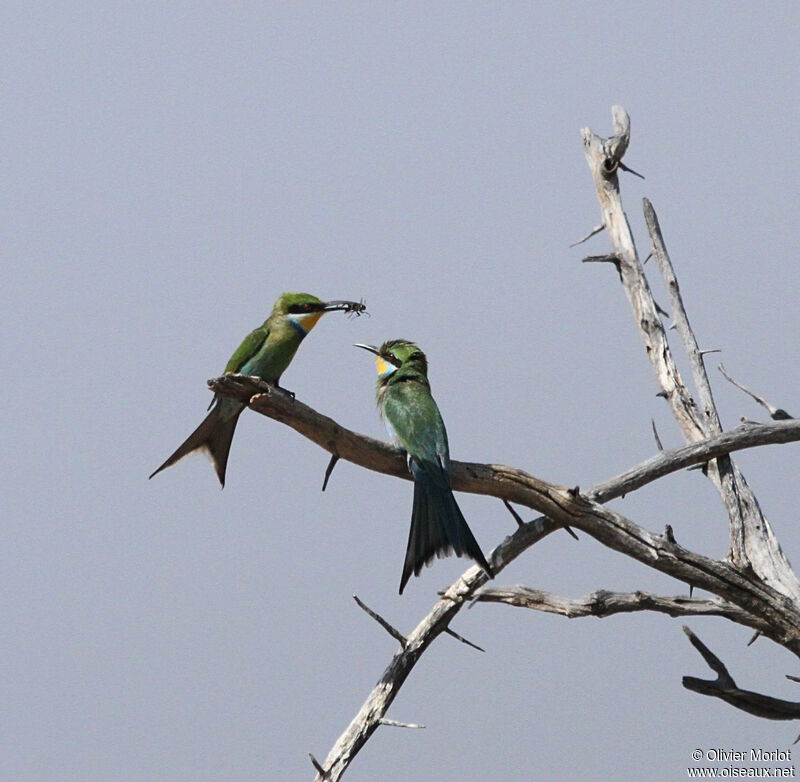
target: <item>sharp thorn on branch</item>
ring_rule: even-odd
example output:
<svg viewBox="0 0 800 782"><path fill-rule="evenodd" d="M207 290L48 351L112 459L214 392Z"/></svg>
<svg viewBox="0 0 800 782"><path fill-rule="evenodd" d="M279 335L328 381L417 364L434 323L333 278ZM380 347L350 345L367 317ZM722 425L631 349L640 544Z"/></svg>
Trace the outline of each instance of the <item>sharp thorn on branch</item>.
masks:
<svg viewBox="0 0 800 782"><path fill-rule="evenodd" d="M800 735L798 735L798 736L793 743L793 746L800 742Z"/></svg>
<svg viewBox="0 0 800 782"><path fill-rule="evenodd" d="M322 487L322 491L325 491L334 468L338 461L340 457L337 453L333 453L324 474L324 479Z"/></svg>
<svg viewBox="0 0 800 782"><path fill-rule="evenodd" d="M722 349L700 349L699 352L700 356L704 356L708 354L717 353L723 352L722 351Z"/></svg>
<svg viewBox="0 0 800 782"><path fill-rule="evenodd" d="M581 540L580 539L579 537L572 528L568 525L564 524L563 529L572 537L577 541Z"/></svg>
<svg viewBox="0 0 800 782"><path fill-rule="evenodd" d="M689 584L689 597L692 598L693 594L694 587L693 584Z"/></svg>
<svg viewBox="0 0 800 782"><path fill-rule="evenodd" d="M312 753L308 753L311 762L315 769L322 779L328 779L328 774L317 760Z"/></svg>
<svg viewBox="0 0 800 782"><path fill-rule="evenodd" d="M665 391L661 391L657 392L656 397L662 397L660 398L668 399L669 394Z"/></svg>
<svg viewBox="0 0 800 782"><path fill-rule="evenodd" d="M525 522L513 507L507 500L503 499L503 502L505 506L511 514L517 523L519 527L524 527ZM575 540L579 540L579 538L573 530L567 525L563 525L563 527L567 533L571 535Z"/></svg>
<svg viewBox="0 0 800 782"><path fill-rule="evenodd" d="M395 727L413 729L424 729L426 725L414 723L402 722L387 718L380 718L377 724L391 727Z"/></svg>
<svg viewBox="0 0 800 782"><path fill-rule="evenodd" d="M604 230L605 226L601 224L596 226L583 238L569 245L570 249L571 248L575 247L585 242L592 237Z"/></svg>
<svg viewBox="0 0 800 782"><path fill-rule="evenodd" d="M757 630L750 639L747 644L747 647L751 646L762 634L761 630Z"/></svg>
<svg viewBox="0 0 800 782"><path fill-rule="evenodd" d="M664 539L668 542L672 544L676 544L676 542L673 529L670 524L666 524L664 530ZM690 587L691 590L691 584Z"/></svg>
<svg viewBox="0 0 800 782"><path fill-rule="evenodd" d="M699 470L705 475L707 472L708 463L706 461L705 463L692 465L686 468L686 471L695 471Z"/></svg>
<svg viewBox="0 0 800 782"><path fill-rule="evenodd" d="M643 175L637 172L620 161L618 164L621 169L636 176L643 180L646 178Z"/></svg>
<svg viewBox="0 0 800 782"><path fill-rule="evenodd" d="M406 637L402 634L382 617L367 606L354 593L353 598L359 607L372 618L388 633L400 643L401 647L405 648L408 642Z"/></svg>
<svg viewBox="0 0 800 782"><path fill-rule="evenodd" d="M800 677L792 675L787 674L786 677L788 679L795 682L800 682Z"/></svg>
<svg viewBox="0 0 800 782"><path fill-rule="evenodd" d="M657 430L656 425L653 418L651 418L651 422L652 430L658 450L663 451L664 449Z"/></svg>
<svg viewBox="0 0 800 782"><path fill-rule="evenodd" d="M503 502L505 506L515 520L519 527L523 527L525 523L521 517L515 509L511 505L508 501L504 499Z"/></svg>
<svg viewBox="0 0 800 782"><path fill-rule="evenodd" d="M674 322L668 327L668 330L677 330L677 324L678 323Z"/></svg>
<svg viewBox="0 0 800 782"><path fill-rule="evenodd" d="M653 252L651 251L645 258L643 262L643 265L647 264L649 260L653 257Z"/></svg>
<svg viewBox="0 0 800 782"><path fill-rule="evenodd" d="M574 487L570 488L567 490L571 497L576 498L580 496L580 487L581 486L577 485Z"/></svg>
<svg viewBox="0 0 800 782"><path fill-rule="evenodd" d="M485 649L470 641L466 639L448 627L449 628L445 628L445 633L446 633L464 644L481 652L485 652Z"/></svg>

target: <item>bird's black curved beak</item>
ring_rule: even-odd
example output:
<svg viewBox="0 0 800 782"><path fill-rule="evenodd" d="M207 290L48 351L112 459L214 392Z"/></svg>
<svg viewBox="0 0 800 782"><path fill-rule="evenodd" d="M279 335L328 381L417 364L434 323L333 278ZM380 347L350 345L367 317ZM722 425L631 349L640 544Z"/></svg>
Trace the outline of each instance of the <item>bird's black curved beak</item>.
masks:
<svg viewBox="0 0 800 782"><path fill-rule="evenodd" d="M361 343L354 343L354 346L364 349L376 355L380 355L379 350L377 347Z"/></svg>

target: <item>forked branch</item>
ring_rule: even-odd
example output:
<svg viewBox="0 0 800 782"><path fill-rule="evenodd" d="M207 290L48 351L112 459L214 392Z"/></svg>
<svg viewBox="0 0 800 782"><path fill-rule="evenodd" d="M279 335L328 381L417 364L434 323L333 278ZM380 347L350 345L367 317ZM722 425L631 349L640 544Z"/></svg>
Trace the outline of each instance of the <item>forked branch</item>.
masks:
<svg viewBox="0 0 800 782"><path fill-rule="evenodd" d="M787 421L747 427L671 452L663 452L646 463L583 494L536 478L519 469L497 465L453 462L453 485L458 490L498 497L539 511L544 516L523 524L490 553L489 560L495 575L530 546L565 524L578 528L605 544L685 583L710 591L755 618L746 623L759 629L764 621L763 633L800 656L800 615L785 597L731 565L701 556L679 546L670 535L655 535L599 503L628 493L668 473L707 460L710 454L772 442L800 441L800 421ZM406 644L395 655L354 719L329 752L317 780L338 780L366 741L378 727L411 670L432 641L447 630L453 618L487 580L482 570L473 565L445 592L418 626L406 637ZM231 375L208 381L214 392L235 396L259 413L288 425L328 451L366 468L405 479L409 478L403 454L388 444L357 434L300 402L272 392L269 386L251 378Z"/></svg>
<svg viewBox="0 0 800 782"><path fill-rule="evenodd" d="M703 352L699 348L685 311L678 284L652 204L645 199L645 215L656 259L669 294L676 325L688 355L703 408L701 413L684 383L673 357L659 311L639 260L633 236L622 205L617 170L629 142L630 122L627 113L621 106L613 106L614 135L605 140L585 127L582 132L586 159L593 176L604 225L615 256L619 258L619 277L632 309L635 322L661 390L660 395L666 399L687 441L695 442L721 432L721 427L703 362ZM764 582L800 603L800 583L784 554L755 496L737 466L727 456L710 462L706 473L718 490L728 512L731 561L742 570L751 568Z"/></svg>
<svg viewBox="0 0 800 782"><path fill-rule="evenodd" d="M684 675L682 682L686 689L701 694L722 699L730 705L761 718L776 720L789 720L800 719L800 703L779 699L759 693L738 688L723 662L707 648L703 642L685 625L683 629L693 646L697 649L711 669L718 675L713 681Z"/></svg>

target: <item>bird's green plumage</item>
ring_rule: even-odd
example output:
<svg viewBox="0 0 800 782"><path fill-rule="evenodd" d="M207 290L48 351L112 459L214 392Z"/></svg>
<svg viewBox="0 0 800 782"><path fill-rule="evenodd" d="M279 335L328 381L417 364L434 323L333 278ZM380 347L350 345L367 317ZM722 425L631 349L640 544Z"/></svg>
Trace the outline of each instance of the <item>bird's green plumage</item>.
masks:
<svg viewBox="0 0 800 782"><path fill-rule="evenodd" d="M244 339L227 363L223 374L238 373L257 377L266 382L278 385L282 375L291 362L303 339L324 313L336 309L359 314L365 310L364 304L344 301L324 302L315 296L305 293L284 293L277 300L268 319ZM194 450L205 448L211 455L220 483L224 486L228 454L238 418L244 408L242 403L229 397L216 396L212 403L212 408L204 421L187 439L150 477L173 464Z"/></svg>
<svg viewBox="0 0 800 782"><path fill-rule="evenodd" d="M400 588L401 594L412 572L416 575L437 556L441 557L453 552L471 557L490 574L490 569L455 500L451 488L449 447L445 425L431 391L427 373L427 360L424 353L413 343L407 340L390 340L377 349L364 346L376 354L378 367L377 400L380 413L392 438L406 453L415 484L411 526Z"/></svg>

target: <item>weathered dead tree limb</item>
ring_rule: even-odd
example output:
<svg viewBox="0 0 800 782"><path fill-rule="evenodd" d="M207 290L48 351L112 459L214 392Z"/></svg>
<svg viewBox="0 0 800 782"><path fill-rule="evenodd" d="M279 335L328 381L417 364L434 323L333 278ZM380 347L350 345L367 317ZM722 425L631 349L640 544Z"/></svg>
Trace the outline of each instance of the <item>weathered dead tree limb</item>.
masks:
<svg viewBox="0 0 800 782"><path fill-rule="evenodd" d="M614 135L604 140L587 127L581 130L586 159L593 176L604 225L618 263L620 278L632 309L638 330L662 391L683 431L691 434L690 441L702 440L705 435L695 404L682 379L672 356L666 335L653 297L639 261L631 230L622 206L617 173L620 161L630 141L630 118L621 106L613 106L612 111Z"/></svg>
<svg viewBox="0 0 800 782"><path fill-rule="evenodd" d="M715 594L767 623L764 634L800 656L800 614L786 597L725 562L713 560L682 548L669 535L655 535L590 498L597 492L591 488L586 495L533 477L521 470L497 465L453 462L453 486L457 490L497 497L538 511L545 516L523 524L490 553L489 560L495 575L533 544L565 524L581 529L601 542L679 580ZM330 751L318 779L338 780L362 746L375 731L416 662L435 638L444 633L460 609L487 580L479 567L473 565L447 591L406 639L406 646L398 651L354 719ZM262 414L286 424L327 450L366 468L406 479L410 479L402 452L385 443L355 433L298 401L287 397L250 378L232 375L208 381L215 392L232 395ZM638 478L627 476L604 483L601 496L610 500L669 472L709 458L701 443L686 448L701 449L688 458L684 449L660 454L653 465L644 466ZM789 421L744 428L720 436L728 439L722 450L747 442L787 442L800 440L800 422Z"/></svg>
<svg viewBox="0 0 800 782"><path fill-rule="evenodd" d="M608 481L599 484L592 489L588 496L597 501L605 502L612 498L608 492L613 488L614 496L622 496L652 482L658 478L677 470L703 464L734 452L763 445L794 441L797 431L794 426L786 426L787 422L779 422L780 429L776 427L777 422L768 424L743 424L709 439L671 450L663 451L637 466Z"/></svg>
<svg viewBox="0 0 800 782"><path fill-rule="evenodd" d="M800 653L800 611L793 602L783 598L776 600L779 593L768 585L727 563L701 556L678 545L661 535L655 535L622 515L600 504L594 497L595 489L589 490L586 494L538 479L516 468L486 464L453 462L453 487L457 490L491 496L531 508L546 516L556 527L567 525L584 531L607 546L634 558L646 565L694 586L711 592L749 611L771 616L772 632L769 636ZM249 403L253 409L287 424L330 452L334 448L340 457L370 469L410 479L402 452L387 444L352 432L296 400L279 393L264 392L261 383L245 377L230 375L209 382L217 393L229 393ZM623 485L629 494L635 484L627 473L623 481L607 482L602 487L604 500L620 496ZM798 438L798 422L787 421L761 425L785 435L785 429L792 432L790 439ZM652 472L662 475L671 470L659 460L670 459L667 453L654 458L657 467ZM753 427L742 427L739 432L726 433L732 440L748 438ZM493 554L490 563L495 574L507 563ZM534 520L524 525L515 533L522 536ZM649 481L641 476L637 481L641 485ZM255 386L261 393L251 393Z"/></svg>
<svg viewBox="0 0 800 782"><path fill-rule="evenodd" d="M800 594L800 585L753 493L742 473L727 454L710 463L710 470L717 470L720 492L729 516L730 544L730 556L733 563L741 567L751 566L755 572L778 589L796 597ZM706 434L711 437L723 431L703 359L683 303L678 282L665 245L656 213L650 201L644 198L644 215L653 246L653 251L674 311L677 330L689 358L705 421Z"/></svg>
<svg viewBox="0 0 800 782"><path fill-rule="evenodd" d="M473 602L491 602L562 615L568 618L596 617L603 618L616 614L648 611L667 614L672 617L687 616L719 616L759 630L766 629L766 624L762 619L720 599L699 599L682 596L661 596L641 591L628 593L599 590L580 598L569 598L520 585L507 587L485 586L475 594Z"/></svg>
<svg viewBox="0 0 800 782"><path fill-rule="evenodd" d="M485 572L477 566L472 566L444 592L431 610L405 639L405 645L394 654L387 668L349 725L338 739L317 771L316 782L339 780L359 751L378 727L385 723L385 715L409 674L428 646L440 635L446 632L451 621L476 590L488 581ZM527 523L492 552L490 562L495 573L536 542L557 529L558 525L547 518Z"/></svg>
<svg viewBox="0 0 800 782"><path fill-rule="evenodd" d="M716 680L706 680L684 675L682 680L683 686L688 690L709 696L716 697L737 708L761 718L776 720L789 720L800 719L800 703L779 699L739 688L720 659L709 650L703 642L685 625L683 629L692 644L699 652L709 666L717 675Z"/></svg>
<svg viewBox="0 0 800 782"><path fill-rule="evenodd" d="M296 399L291 399L280 393L271 393L269 386L256 378L232 374L208 380L208 385L215 392L237 398L256 412L286 425L333 455L367 469L407 480L412 480L403 452L388 443L354 432ZM717 436L676 449L664 451L616 477L597 485L586 493L589 498L603 503L630 493L664 476L739 450L774 444L786 444L800 441L800 419L772 423L740 425ZM517 468L500 465L452 461L453 488L458 491L495 497L510 502L516 502L546 515L566 492L565 487L536 478ZM518 524L523 521L512 509Z"/></svg>
<svg viewBox="0 0 800 782"><path fill-rule="evenodd" d="M687 351L703 409L701 414L683 381L672 356L658 309L638 258L634 240L621 201L617 171L630 139L630 120L623 107L613 106L612 111L614 135L604 140L585 127L582 132L587 162L592 173L605 226L615 255L619 258L619 277L632 308L637 327L659 384L686 439L695 442L722 431L701 354L684 308L679 288L652 205L645 199L645 216L653 245L653 252L663 276L675 315L675 325ZM792 569L756 499L740 471L728 457L710 462L706 473L718 490L729 515L730 547L729 556L734 564L742 568L751 568L762 580L800 603L800 582Z"/></svg>
<svg viewBox="0 0 800 782"><path fill-rule="evenodd" d="M705 433L707 437L721 433L722 427L705 367L701 351L698 345L683 303L677 278L666 248L656 213L650 201L643 198L645 219L652 242L654 256L669 296L677 331L683 343L684 348L689 358L693 376L701 404L701 408L705 421Z"/></svg>

